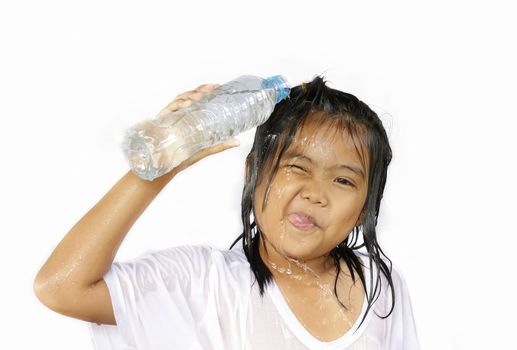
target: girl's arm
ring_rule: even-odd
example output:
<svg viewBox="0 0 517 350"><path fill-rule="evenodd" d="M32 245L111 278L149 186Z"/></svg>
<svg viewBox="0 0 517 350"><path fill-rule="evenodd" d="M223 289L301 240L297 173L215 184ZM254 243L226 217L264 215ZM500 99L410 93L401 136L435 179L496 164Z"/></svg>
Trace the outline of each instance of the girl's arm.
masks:
<svg viewBox="0 0 517 350"><path fill-rule="evenodd" d="M34 291L41 302L54 311L70 316L90 321L100 321L115 324L108 291L102 278L112 264L114 257L127 233L134 223L161 190L172 178L176 173L175 169L151 182L139 178L130 171L121 178L102 199L77 222L57 246L37 275L34 282Z"/></svg>
<svg viewBox="0 0 517 350"><path fill-rule="evenodd" d="M207 156L238 145L235 139L200 151L166 174L152 181L143 180L129 171L116 183L104 197L75 224L58 245L38 273L34 281L34 291L39 300L52 310L68 316L96 323L116 324L114 319L110 296L103 277L109 268L125 236L134 223L158 194L177 173ZM192 91L179 95L167 108L173 110L190 105L186 98L198 99L203 96L198 91L210 91L214 86L203 85Z"/></svg>

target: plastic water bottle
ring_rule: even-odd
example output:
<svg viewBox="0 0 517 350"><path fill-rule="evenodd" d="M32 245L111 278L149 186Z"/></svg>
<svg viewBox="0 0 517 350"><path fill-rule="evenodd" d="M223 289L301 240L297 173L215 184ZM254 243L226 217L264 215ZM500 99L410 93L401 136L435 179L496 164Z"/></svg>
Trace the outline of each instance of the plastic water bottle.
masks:
<svg viewBox="0 0 517 350"><path fill-rule="evenodd" d="M126 130L122 146L125 157L128 162L133 173L143 179L151 181L165 174L198 151L204 148L223 142L231 137L264 123L270 116L276 104L288 96L291 90L285 78L279 75L270 77L266 79L249 75L244 75L222 85L210 92L206 92L200 101L195 101L188 107L141 122Z"/></svg>

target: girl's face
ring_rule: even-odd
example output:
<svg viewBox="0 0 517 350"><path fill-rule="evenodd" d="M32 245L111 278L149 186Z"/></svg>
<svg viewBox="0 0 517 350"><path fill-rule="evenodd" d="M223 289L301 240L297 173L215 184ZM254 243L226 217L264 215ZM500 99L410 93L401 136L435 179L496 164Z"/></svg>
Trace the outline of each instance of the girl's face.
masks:
<svg viewBox="0 0 517 350"><path fill-rule="evenodd" d="M312 119L297 133L292 143L285 153L279 164L278 172L272 180L270 191L264 209L262 205L266 189L266 181L261 181L256 188L254 202L254 212L255 220L264 236L270 262L274 260L271 254L307 262L325 256L337 245L342 242L359 222L367 193L367 169L363 168L361 161L353 142L347 133L330 129L318 120Z"/></svg>

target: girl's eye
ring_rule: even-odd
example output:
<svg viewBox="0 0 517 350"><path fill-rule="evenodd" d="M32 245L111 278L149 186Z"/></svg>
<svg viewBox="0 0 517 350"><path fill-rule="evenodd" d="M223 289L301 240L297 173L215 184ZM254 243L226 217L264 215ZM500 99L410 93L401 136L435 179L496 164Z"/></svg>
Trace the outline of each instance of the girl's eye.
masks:
<svg viewBox="0 0 517 350"><path fill-rule="evenodd" d="M354 184L350 181L344 178L345 177L341 177L337 179L337 183L338 181L339 183L347 186L351 186L354 187ZM290 168L295 168L299 169L303 171L307 171L305 169L298 165L290 164L287 166Z"/></svg>
<svg viewBox="0 0 517 350"><path fill-rule="evenodd" d="M345 178L337 178L336 181L341 184L354 187L354 184Z"/></svg>
<svg viewBox="0 0 517 350"><path fill-rule="evenodd" d="M300 166L292 164L290 164L289 167L291 168L295 168L305 172L306 170L306 169Z"/></svg>

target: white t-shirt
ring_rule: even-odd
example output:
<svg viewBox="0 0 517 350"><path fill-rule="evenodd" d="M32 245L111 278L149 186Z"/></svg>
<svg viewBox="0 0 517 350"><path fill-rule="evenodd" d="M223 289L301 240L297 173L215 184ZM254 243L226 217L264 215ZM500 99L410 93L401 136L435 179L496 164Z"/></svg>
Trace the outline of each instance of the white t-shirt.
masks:
<svg viewBox="0 0 517 350"><path fill-rule="evenodd" d="M95 350L141 350L182 349L261 350L276 349L303 350L311 349L322 350L374 350L379 349L402 350L419 350L419 346L407 287L401 275L393 267L392 278L395 290L395 307L392 314L386 319L377 317L386 315L391 307L391 293L382 274L382 292L359 329L357 328L366 310L367 302L365 297L361 314L352 329L336 340L329 342L320 341L308 332L292 312L275 283L268 285L263 298L259 296L258 286L242 248L236 246L231 250L222 250L207 246L180 246L146 253L129 262L114 262L104 277L109 290L117 326L88 323ZM369 292L369 259L359 254L364 263L366 287Z"/></svg>

